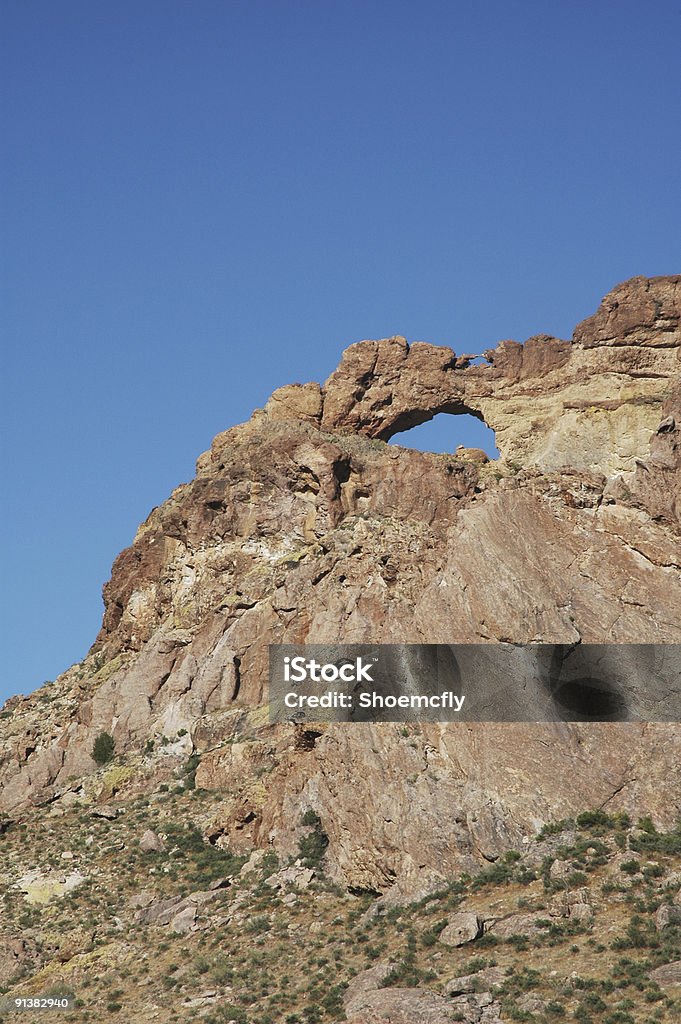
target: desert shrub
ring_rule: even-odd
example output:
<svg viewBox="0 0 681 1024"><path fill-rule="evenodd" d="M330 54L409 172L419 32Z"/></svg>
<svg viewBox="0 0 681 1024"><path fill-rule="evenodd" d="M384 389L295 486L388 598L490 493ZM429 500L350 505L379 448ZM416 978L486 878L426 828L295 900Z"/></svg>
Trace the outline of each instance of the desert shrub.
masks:
<svg viewBox="0 0 681 1024"><path fill-rule="evenodd" d="M643 853L660 853L672 855L681 855L681 825L668 833L653 832L630 838L630 846L632 850Z"/></svg>
<svg viewBox="0 0 681 1024"><path fill-rule="evenodd" d="M602 834L609 831L626 829L631 823L629 817L624 813L618 813L610 815L599 809L584 812L576 817L576 823L579 828L592 830L597 834Z"/></svg>
<svg viewBox="0 0 681 1024"><path fill-rule="evenodd" d="M343 994L348 984L342 983L333 985L324 996L321 1001L321 1005L326 1012L328 1016L338 1019L345 1019L345 1015L343 1005Z"/></svg>
<svg viewBox="0 0 681 1024"><path fill-rule="evenodd" d="M206 886L212 881L220 877L233 875L241 868L246 858L204 841L203 835L194 822L169 822L166 828L168 844L174 846L174 859L181 867L181 873L187 882L196 886Z"/></svg>
<svg viewBox="0 0 681 1024"><path fill-rule="evenodd" d="M314 810L308 809L302 817L302 824L311 827L311 831L299 840L298 856L306 867L311 868L319 867L328 847L329 839L322 827L321 820Z"/></svg>
<svg viewBox="0 0 681 1024"><path fill-rule="evenodd" d="M99 765L103 765L110 761L113 757L115 749L115 742L112 736L107 732L103 730L96 738L91 753L93 760Z"/></svg>
<svg viewBox="0 0 681 1024"><path fill-rule="evenodd" d="M312 809L308 808L302 816L301 821L304 826L310 826L316 828L321 828L321 820L318 814Z"/></svg>
<svg viewBox="0 0 681 1024"><path fill-rule="evenodd" d="M538 841L545 838L559 834L575 825L572 819L562 819L554 822L546 823L542 828L536 837Z"/></svg>
<svg viewBox="0 0 681 1024"><path fill-rule="evenodd" d="M182 774L184 777L184 788L188 790L192 790L196 788L196 783L195 779L197 770L200 763L200 755L195 752L190 755L182 769Z"/></svg>
<svg viewBox="0 0 681 1024"><path fill-rule="evenodd" d="M429 929L423 933L421 940L423 946L428 947L435 945L437 943L440 934L448 924L448 919L444 918L439 921Z"/></svg>

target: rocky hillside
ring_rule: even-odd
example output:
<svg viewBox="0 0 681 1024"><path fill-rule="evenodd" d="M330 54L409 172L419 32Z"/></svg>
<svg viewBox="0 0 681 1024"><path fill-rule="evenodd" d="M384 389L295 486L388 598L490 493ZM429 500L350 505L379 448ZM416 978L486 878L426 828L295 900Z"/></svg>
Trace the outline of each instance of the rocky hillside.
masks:
<svg viewBox="0 0 681 1024"><path fill-rule="evenodd" d="M630 280L614 290L568 341L544 336L500 344L481 357L397 338L353 344L326 383L283 386L248 422L219 435L197 464L197 476L149 514L130 547L117 558L105 589L103 626L86 660L31 696L11 698L0 713L0 808L12 824L7 833L92 815L102 804L141 809L150 796L192 779L201 813L196 819L199 840L218 857L241 858L261 849L285 865L308 836L303 815L314 815L326 839L324 869L331 885L396 901L423 897L527 844L547 823L596 808L673 829L681 801L681 737L673 724L607 723L300 726L267 724L267 646L274 642L681 642L680 516L681 460L681 277ZM386 444L390 437L439 413L473 413L495 430L501 458L489 462L475 449L435 455ZM114 740L103 766L93 758L95 742L106 734ZM117 817L108 828L122 846L134 842Z"/></svg>
<svg viewBox="0 0 681 1024"><path fill-rule="evenodd" d="M203 841L202 834L220 802L220 795L195 788L187 775L149 796L108 804L55 806L39 818L9 825L1 838L3 899L0 986L0 1022L52 1019L48 1012L12 1009L15 999L70 999L59 1020L91 1022L124 1019L134 1024L172 1021L211 1024L311 1024L345 1020L353 1024L501 1024L505 1022L604 1024L676 1024L681 1017L681 831L658 832L649 818L635 826L622 815L595 811L552 825L478 872L453 874L436 890L416 902L352 891L334 884L327 874L327 839L319 818L309 809L299 817L301 836L295 858L280 860L271 849L239 857Z"/></svg>

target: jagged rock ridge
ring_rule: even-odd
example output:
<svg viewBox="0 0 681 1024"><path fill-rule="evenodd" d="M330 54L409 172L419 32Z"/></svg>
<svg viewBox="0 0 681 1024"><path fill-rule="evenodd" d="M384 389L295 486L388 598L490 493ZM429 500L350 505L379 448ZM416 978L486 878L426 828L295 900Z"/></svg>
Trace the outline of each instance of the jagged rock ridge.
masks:
<svg viewBox="0 0 681 1024"><path fill-rule="evenodd" d="M578 326L571 342L540 336L525 343L503 342L479 365L446 349L396 338L352 345L326 384L282 387L247 423L219 435L197 464L197 475L148 516L131 546L118 557L106 586L103 627L88 658L43 692L9 701L1 724L0 807L11 813L73 793L88 799L109 798L112 786L150 788L195 750L202 756L196 783L225 793L210 838L238 850L271 843L284 854L294 849L302 808L316 809L330 838L329 859L339 877L356 888L378 890L418 885L517 845L545 821L592 805L650 814L667 824L678 812L680 741L675 726L608 724L430 726L403 732L390 725L311 729L266 726L267 644L281 641L543 642L681 642L681 584L679 550L681 402L681 276L628 281L606 296L598 312ZM386 445L387 438L442 411L476 413L495 429L502 459L485 465L463 453L441 456ZM91 757L93 740L103 729L113 734L121 761L115 783L104 781Z"/></svg>

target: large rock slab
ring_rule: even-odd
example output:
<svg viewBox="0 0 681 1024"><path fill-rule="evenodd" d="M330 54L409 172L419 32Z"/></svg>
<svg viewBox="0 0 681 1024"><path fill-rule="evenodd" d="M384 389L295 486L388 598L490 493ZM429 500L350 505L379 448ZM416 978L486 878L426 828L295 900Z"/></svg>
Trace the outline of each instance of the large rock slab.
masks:
<svg viewBox="0 0 681 1024"><path fill-rule="evenodd" d="M346 1003L346 1016L349 1024L413 1024L417 1021L421 1024L450 1024L454 1021L462 1021L460 1007L448 999L435 993L417 989L395 988L385 988L360 995ZM463 1020L472 1020L472 1017L464 1017Z"/></svg>
<svg viewBox="0 0 681 1024"><path fill-rule="evenodd" d="M652 970L649 975L652 980L662 987L681 985L681 960L665 964L660 966Z"/></svg>
<svg viewBox="0 0 681 1024"><path fill-rule="evenodd" d="M461 976L451 979L445 984L443 991L446 996L458 996L466 994L488 992L494 987L502 985L507 976L504 969L500 967L488 967L474 973Z"/></svg>

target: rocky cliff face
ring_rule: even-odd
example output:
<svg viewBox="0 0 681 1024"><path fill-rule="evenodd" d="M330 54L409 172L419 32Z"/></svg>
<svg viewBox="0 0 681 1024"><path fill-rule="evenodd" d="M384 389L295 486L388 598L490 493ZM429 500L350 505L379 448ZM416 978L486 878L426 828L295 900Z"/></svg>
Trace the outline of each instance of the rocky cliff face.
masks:
<svg viewBox="0 0 681 1024"><path fill-rule="evenodd" d="M411 888L522 843L546 821L592 806L650 815L667 825L679 815L681 737L676 726L625 724L365 726L268 726L266 710L267 644L275 642L681 642L680 516L681 460L681 277L631 280L615 289L567 341L541 336L520 344L504 340L481 361L442 348L397 338L353 344L326 383L281 387L247 423L219 435L197 464L197 475L148 516L131 546L117 558L106 588L102 629L87 659L34 696L9 700L0 720L0 808L16 817L47 801L107 799L114 790L150 790L195 752L201 757L196 784L222 793L220 809L208 830L213 842L238 850L272 844L284 855L296 849L302 809L314 808L330 838L329 859L338 877L357 889ZM472 452L433 455L385 444L389 437L440 412L473 412L495 430L501 459L485 464ZM113 735L120 764L103 776L90 756L94 739L103 730Z"/></svg>

